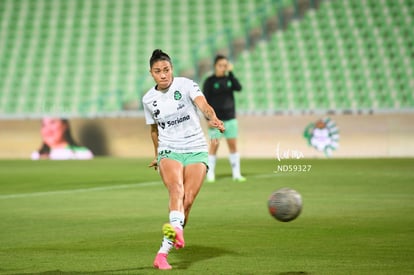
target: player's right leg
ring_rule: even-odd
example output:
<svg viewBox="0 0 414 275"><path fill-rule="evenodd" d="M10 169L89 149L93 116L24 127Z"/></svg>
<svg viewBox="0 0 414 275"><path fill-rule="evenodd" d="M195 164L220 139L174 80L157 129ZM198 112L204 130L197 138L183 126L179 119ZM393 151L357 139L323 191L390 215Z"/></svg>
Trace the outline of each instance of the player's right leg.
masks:
<svg viewBox="0 0 414 275"><path fill-rule="evenodd" d="M164 238L159 251L158 252L154 260L153 264L154 268L165 270L172 269L171 265L168 263L167 258L169 252L173 246L173 243L170 241Z"/></svg>
<svg viewBox="0 0 414 275"><path fill-rule="evenodd" d="M183 166L181 162L172 158L169 156L163 156L159 161L159 169L161 177L169 193L169 207L170 211L169 216L169 223L165 224L162 229L163 233L163 240L160 248L154 260L154 267L160 269L172 269L167 260L167 257L172 247L176 246L178 229L183 226L185 217L184 212L184 207L183 203L184 199L184 185Z"/></svg>
<svg viewBox="0 0 414 275"><path fill-rule="evenodd" d="M158 269L167 270L172 269L171 265L167 262L167 257L171 249L175 247L178 249L184 247L184 243L183 230L173 226L171 222L164 224L162 228L163 235L163 240L160 248L154 260L153 266Z"/></svg>
<svg viewBox="0 0 414 275"><path fill-rule="evenodd" d="M170 211L178 211L184 213L183 198L184 200L184 177L183 172L184 168L182 163L174 159L168 158L162 158L159 162L158 167L159 165L159 170L162 180L168 191L169 195L169 207Z"/></svg>
<svg viewBox="0 0 414 275"><path fill-rule="evenodd" d="M164 236L159 250L154 260L153 265L154 267L158 269L165 270L172 269L171 265L167 262L167 257L170 251L174 246L174 243L176 235L174 230L170 230L169 226L172 226L169 224L165 224L162 229L162 231Z"/></svg>

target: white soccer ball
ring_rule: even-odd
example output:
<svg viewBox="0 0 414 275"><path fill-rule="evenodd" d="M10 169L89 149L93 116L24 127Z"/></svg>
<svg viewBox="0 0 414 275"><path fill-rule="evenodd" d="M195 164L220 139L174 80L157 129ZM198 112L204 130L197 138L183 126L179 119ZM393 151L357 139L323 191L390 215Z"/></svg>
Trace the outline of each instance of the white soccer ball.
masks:
<svg viewBox="0 0 414 275"><path fill-rule="evenodd" d="M276 219L283 222L288 222L293 220L297 218L301 212L302 208L302 198L300 194L296 190L289 188L281 188L281 189L274 191L271 195L268 200L268 209L270 214Z"/></svg>

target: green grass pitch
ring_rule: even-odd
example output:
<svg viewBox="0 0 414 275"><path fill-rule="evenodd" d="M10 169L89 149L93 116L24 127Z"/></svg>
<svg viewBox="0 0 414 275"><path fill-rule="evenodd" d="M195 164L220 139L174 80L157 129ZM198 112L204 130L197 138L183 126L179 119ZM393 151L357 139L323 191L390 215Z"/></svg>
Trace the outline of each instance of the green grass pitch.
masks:
<svg viewBox="0 0 414 275"><path fill-rule="evenodd" d="M242 159L242 169L248 180L245 184L231 182L229 163L223 158L218 161L217 183L204 185L195 203L185 231L186 248L170 253L169 260L173 268L170 274L414 274L414 159L306 159L296 160L258 159ZM146 167L150 160L99 158L91 161L34 161L0 160L0 274L157 274L164 271L153 270L152 263L161 241L161 228L168 218L168 196L157 172ZM282 187L292 187L302 194L304 205L301 215L294 221L287 223L278 222L268 214L267 200L271 192ZM306 171L274 171L283 170L298 170L300 165L307 166Z"/></svg>

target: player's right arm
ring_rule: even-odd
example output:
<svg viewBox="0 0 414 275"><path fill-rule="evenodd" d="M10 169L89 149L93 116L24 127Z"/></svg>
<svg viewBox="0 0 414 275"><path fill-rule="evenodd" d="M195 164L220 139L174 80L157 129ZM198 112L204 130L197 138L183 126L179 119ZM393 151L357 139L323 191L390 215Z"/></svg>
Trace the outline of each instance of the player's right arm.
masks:
<svg viewBox="0 0 414 275"><path fill-rule="evenodd" d="M154 147L154 154L155 156L151 163L150 162L149 167L154 167L154 169L157 169L157 165L158 149L158 128L157 124L151 124L150 127L150 133L151 137Z"/></svg>

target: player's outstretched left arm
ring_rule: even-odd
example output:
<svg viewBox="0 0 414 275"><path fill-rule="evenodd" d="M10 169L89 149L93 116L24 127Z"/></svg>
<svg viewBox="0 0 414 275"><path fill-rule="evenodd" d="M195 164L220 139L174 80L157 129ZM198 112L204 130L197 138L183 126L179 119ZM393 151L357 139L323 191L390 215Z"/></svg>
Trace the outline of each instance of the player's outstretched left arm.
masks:
<svg viewBox="0 0 414 275"><path fill-rule="evenodd" d="M200 110L201 111L208 122L208 126L213 128L217 128L220 132L224 132L225 130L224 125L222 121L218 119L213 108L209 105L204 96L199 96L194 99L195 103Z"/></svg>

